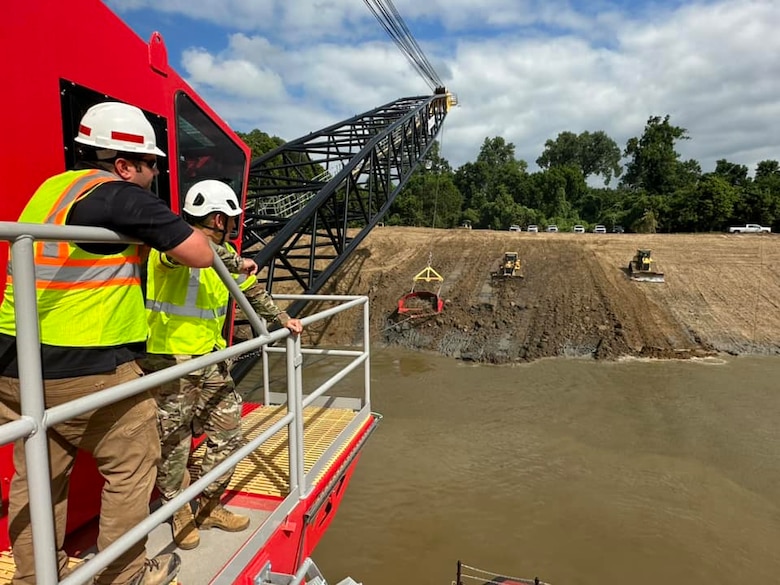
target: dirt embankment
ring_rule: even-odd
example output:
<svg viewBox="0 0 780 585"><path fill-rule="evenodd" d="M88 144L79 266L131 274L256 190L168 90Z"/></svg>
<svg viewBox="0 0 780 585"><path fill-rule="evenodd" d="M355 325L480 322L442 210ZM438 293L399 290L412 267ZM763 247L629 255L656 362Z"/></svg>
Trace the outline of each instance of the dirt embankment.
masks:
<svg viewBox="0 0 780 585"><path fill-rule="evenodd" d="M780 354L780 238L775 236L683 235L654 235L534 234L472 230L441 230L385 227L375 229L323 292L369 295L372 309L371 331L374 341L434 351L457 358L498 363L562 356L591 356L598 359L613 359L621 356L686 357L716 354ZM440 292L446 303L443 313L425 319L408 319L395 313L398 299L412 288L412 277L429 264L445 278ZM637 248L651 248L659 270L665 272L665 284L637 283L628 279L625 267ZM350 343L361 334L359 319L337 318L320 331L309 332L335 343ZM523 265L524 279L491 279L505 251L518 251ZM434 284L416 288L435 290Z"/></svg>

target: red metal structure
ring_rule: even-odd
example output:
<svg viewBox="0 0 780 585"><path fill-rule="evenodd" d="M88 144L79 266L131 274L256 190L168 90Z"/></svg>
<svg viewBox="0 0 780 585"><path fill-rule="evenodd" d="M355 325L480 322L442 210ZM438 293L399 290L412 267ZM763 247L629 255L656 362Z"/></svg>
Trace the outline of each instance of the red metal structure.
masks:
<svg viewBox="0 0 780 585"><path fill-rule="evenodd" d="M5 83L0 102L4 116L0 174L3 178L0 221L15 221L37 187L47 178L71 168L76 159L75 137L80 117L93 104L107 100L123 101L141 108L155 127L157 143L168 155L158 161L160 172L154 189L178 213L184 194L190 185L206 177L228 181L245 203L250 150L239 138L169 65L165 43L157 32L146 43L99 0L72 2L34 0L16 3L0 21L0 46L2 50ZM302 559L308 556L329 525L350 478L360 447L374 423L366 423L324 472L317 486L272 533L265 546L254 552L243 573L234 583L253 583L252 577L270 559L276 572L294 573ZM69 532L89 524L98 515L101 481L92 461L86 455L78 457L70 488ZM0 446L0 483L5 511L12 472L12 445ZM236 495L248 507L271 510L276 504L275 498ZM9 548L5 512L0 520L0 552ZM9 246L3 241L0 245L0 276L4 280ZM245 414L258 406L246 405Z"/></svg>
<svg viewBox="0 0 780 585"><path fill-rule="evenodd" d="M146 44L123 22L98 0L82 0L77 4L41 0L29 2L16 2L10 14L0 20L0 45L3 49L5 88L0 98L4 119L3 155L0 159L0 173L4 179L0 221L15 221L31 194L48 177L65 170L75 161L75 136L80 118L90 105L111 99L132 104L143 109L155 127L158 143L169 156L158 161L161 169L156 190L177 212L186 187L202 178L214 176L229 180L234 189L245 197L250 150L170 66L162 37L156 32ZM5 269L7 254L0 254L0 268Z"/></svg>
<svg viewBox="0 0 780 585"><path fill-rule="evenodd" d="M233 188L245 198L250 150L168 64L165 45L160 34L154 34L147 45L130 28L98 0L85 0L77 6L60 2L28 2L15 4L13 18L0 19L0 40L4 55L15 55L6 64L7 91L2 92L2 111L6 112L4 125L6 137L0 164L0 174L4 179L0 221L15 221L37 187L47 178L73 166L76 149L75 137L80 118L92 104L109 99L130 103L143 109L155 127L158 143L169 156L159 159L160 173L155 186L157 193L177 211L189 185L216 172L230 178ZM71 517L71 523L77 525L95 512L78 506ZM7 495L12 472L6 464L0 468L4 499ZM4 277L8 257L7 243L1 242L0 265ZM3 447L0 461L8 464L10 447ZM4 530L0 535L0 547L8 544Z"/></svg>

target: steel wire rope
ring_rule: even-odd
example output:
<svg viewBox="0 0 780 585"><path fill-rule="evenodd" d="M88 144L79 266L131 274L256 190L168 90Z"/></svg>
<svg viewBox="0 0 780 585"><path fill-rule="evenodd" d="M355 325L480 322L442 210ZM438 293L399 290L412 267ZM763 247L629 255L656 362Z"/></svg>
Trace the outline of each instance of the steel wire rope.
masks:
<svg viewBox="0 0 780 585"><path fill-rule="evenodd" d="M398 43L402 47L408 57L418 69L425 78L434 84L437 77L430 64L425 57L399 13L392 3L392 0L386 0L383 4L382 0L374 0L378 5L387 23Z"/></svg>
<svg viewBox="0 0 780 585"><path fill-rule="evenodd" d="M443 85L440 78L436 72L409 29L400 14L395 7L392 0L386 0L391 10L396 18L397 22L404 32L406 37L409 41L411 47L424 66L430 80L438 86L442 86Z"/></svg>
<svg viewBox="0 0 780 585"><path fill-rule="evenodd" d="M409 52L407 44L402 37L401 32L386 7L378 0L363 0L372 12L380 24L391 38L410 61L421 76L426 77L421 65Z"/></svg>
<svg viewBox="0 0 780 585"><path fill-rule="evenodd" d="M413 67L417 71L432 90L440 90L443 86L442 81L391 0L364 0L364 2L396 45L404 54ZM429 248L427 268L432 268L433 256L433 239L435 232L438 209L438 198L441 179L441 169L437 168L435 172L437 173L434 190L434 205L431 237ZM385 331L392 327L387 327L381 331Z"/></svg>
<svg viewBox="0 0 780 585"><path fill-rule="evenodd" d="M391 38L432 90L443 85L441 79L422 50L391 0L364 0L365 3Z"/></svg>
<svg viewBox="0 0 780 585"><path fill-rule="evenodd" d="M439 189L441 181L441 170L438 166L435 171L436 173L436 177L434 189L434 207L432 217L431 234L428 247L428 259L426 268L432 268L433 262L433 244L435 236L436 222L437 217ZM380 333L391 329L401 323L417 317L410 317L379 330ZM444 129L442 125L441 132L441 137L439 141L440 145L443 144ZM442 158L440 154L439 158ZM439 289L441 289L441 283Z"/></svg>
<svg viewBox="0 0 780 585"><path fill-rule="evenodd" d="M376 9L371 5L369 0L364 0L382 26L401 51L406 57L418 73L426 82L431 89L434 89L435 85L430 79L424 63L417 57L415 57L407 39L404 39L402 32L385 7L380 5Z"/></svg>
<svg viewBox="0 0 780 585"><path fill-rule="evenodd" d="M433 262L433 244L435 236L436 222L438 211L438 199L441 181L441 168L435 169L436 175L436 179L434 189L434 205L432 225L429 247L428 266L431 266ZM440 131L441 135L439 142L440 147L439 151L439 159L442 158L441 153L443 149L444 127L443 124Z"/></svg>

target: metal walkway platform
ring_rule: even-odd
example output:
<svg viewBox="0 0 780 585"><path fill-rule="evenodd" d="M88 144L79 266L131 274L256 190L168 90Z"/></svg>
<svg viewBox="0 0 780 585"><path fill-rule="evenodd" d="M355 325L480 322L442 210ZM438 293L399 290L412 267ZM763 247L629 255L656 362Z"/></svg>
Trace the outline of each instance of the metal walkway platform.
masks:
<svg viewBox="0 0 780 585"><path fill-rule="evenodd" d="M288 438L286 429L277 434L237 466L228 489L232 491L263 496L285 497L289 492L289 471ZM304 409L304 470L309 473L338 436L357 415L354 410L326 407L309 407ZM279 406L261 406L244 416L242 420L242 431L246 439L255 438L285 415L287 410L285 405ZM198 463L206 451L203 445L191 455L191 465ZM341 452L340 450L317 476L309 480L316 484ZM191 467L190 471L194 481L199 477Z"/></svg>
<svg viewBox="0 0 780 585"><path fill-rule="evenodd" d="M230 510L250 517L250 526L245 532L230 533L219 530L200 531L201 545L195 549L188 551L179 550L173 543L170 525L165 522L150 533L147 548L149 558L164 553L176 552L182 557L182 566L177 583L181 585L208 585L234 554L264 522L278 502L290 491L289 478L288 438L286 429L279 432L253 454L245 459L237 466L229 487L230 492L256 496L263 501L264 505L250 508L245 506L227 505ZM304 409L304 441L305 469L308 474L320 460L339 435L358 414L354 410L328 407L309 407ZM286 405L276 406L260 406L242 418L242 431L247 440L257 436L285 415L287 411ZM14 570L14 563L9 551L0 553L0 585L10 585ZM318 483L351 441L351 436L321 470L316 478L309 478L314 483ZM205 452L204 445L191 454L191 465L200 460ZM77 566L84 560L71 557L71 567ZM89 558L95 551L90 549L84 557Z"/></svg>

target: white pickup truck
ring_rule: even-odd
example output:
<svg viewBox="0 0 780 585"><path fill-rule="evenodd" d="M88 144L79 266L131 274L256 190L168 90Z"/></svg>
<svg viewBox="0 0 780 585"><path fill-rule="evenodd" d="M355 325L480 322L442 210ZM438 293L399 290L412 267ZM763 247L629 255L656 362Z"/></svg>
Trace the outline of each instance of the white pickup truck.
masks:
<svg viewBox="0 0 780 585"><path fill-rule="evenodd" d="M763 227L758 224L747 224L744 226L734 226L728 228L729 233L739 234L744 233L771 233L771 227Z"/></svg>

